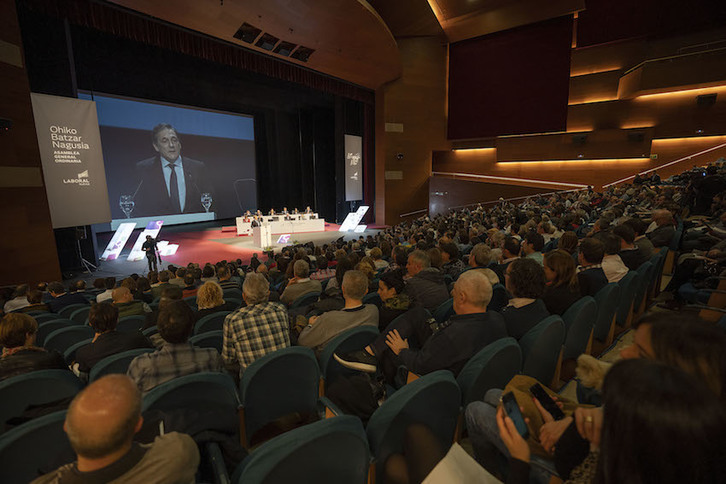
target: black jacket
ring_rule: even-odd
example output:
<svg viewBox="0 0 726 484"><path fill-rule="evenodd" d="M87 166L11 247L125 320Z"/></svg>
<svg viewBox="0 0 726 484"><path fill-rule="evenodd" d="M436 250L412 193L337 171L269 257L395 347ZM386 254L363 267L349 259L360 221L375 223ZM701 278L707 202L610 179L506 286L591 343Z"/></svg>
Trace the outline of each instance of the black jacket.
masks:
<svg viewBox="0 0 726 484"><path fill-rule="evenodd" d="M550 314L562 315L577 301L581 298L580 289L576 286L573 288L566 284L555 287L547 286L542 298Z"/></svg>
<svg viewBox="0 0 726 484"><path fill-rule="evenodd" d="M49 352L41 348L35 347L21 350L10 355L0 358L0 380L27 373L38 370L53 369L68 369L63 357L55 351Z"/></svg>
<svg viewBox="0 0 726 484"><path fill-rule="evenodd" d="M511 306L505 307L501 312L506 324L506 329L509 335L518 340L541 321L550 315L544 303L541 299L536 299L534 302L518 308Z"/></svg>
<svg viewBox="0 0 726 484"><path fill-rule="evenodd" d="M586 269L578 273L578 281L580 288L581 296L595 296L597 292L608 284L608 280L604 272L601 267L596 267L598 268Z"/></svg>
<svg viewBox="0 0 726 484"><path fill-rule="evenodd" d="M656 248L667 246L670 244L675 234L675 227L672 225L662 225L646 235L651 241Z"/></svg>
<svg viewBox="0 0 726 484"><path fill-rule="evenodd" d="M63 308L72 304L89 304L88 300L82 295L78 293L65 293L64 295L54 298L47 303L49 308L51 312L58 313Z"/></svg>
<svg viewBox="0 0 726 484"><path fill-rule="evenodd" d="M636 246L634 249L624 249L619 252L619 254L623 262L629 270L636 270L645 262L650 259L643 254Z"/></svg>
<svg viewBox="0 0 726 484"><path fill-rule="evenodd" d="M123 332L112 331L99 335L96 341L80 348L76 352L75 359L79 366L78 370L82 373L89 373L93 366L106 357L128 350L140 348L153 348L153 346L141 332L136 331L127 333Z"/></svg>
<svg viewBox="0 0 726 484"><path fill-rule="evenodd" d="M425 342L420 350L403 349L398 356L401 362L412 372L421 375L442 369L449 369L456 377L469 359L490 343L507 336L504 321L501 315L495 312L455 315L449 319L449 325L431 335Z"/></svg>
<svg viewBox="0 0 726 484"><path fill-rule="evenodd" d="M422 270L417 274L407 281L403 292L411 298L414 305L421 306L432 312L442 303L450 297L445 283L444 276L438 269L432 268L427 268Z"/></svg>

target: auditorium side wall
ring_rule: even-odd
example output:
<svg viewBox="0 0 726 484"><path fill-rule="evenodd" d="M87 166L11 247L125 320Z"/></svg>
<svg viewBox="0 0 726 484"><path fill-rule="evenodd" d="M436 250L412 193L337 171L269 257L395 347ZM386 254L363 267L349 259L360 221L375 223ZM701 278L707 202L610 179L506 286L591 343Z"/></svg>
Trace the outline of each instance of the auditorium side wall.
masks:
<svg viewBox="0 0 726 484"><path fill-rule="evenodd" d="M24 282L59 280L61 275L44 185L30 97L30 92L19 25L14 0L0 0L0 43L4 44L0 52L0 77L3 87L0 91L0 116L13 121L13 129L0 133L0 223L3 235L0 239L0 285L9 285Z"/></svg>

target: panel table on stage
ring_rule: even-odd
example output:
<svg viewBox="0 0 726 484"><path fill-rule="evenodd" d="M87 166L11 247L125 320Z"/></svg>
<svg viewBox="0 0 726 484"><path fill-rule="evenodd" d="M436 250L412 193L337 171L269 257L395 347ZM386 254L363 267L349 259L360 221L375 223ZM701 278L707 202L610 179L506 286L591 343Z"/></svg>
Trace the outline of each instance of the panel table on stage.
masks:
<svg viewBox="0 0 726 484"><path fill-rule="evenodd" d="M286 215L263 216L263 221L269 225L271 234L289 234L307 232L320 232L325 231L325 220L318 217L317 213L312 214L296 214ZM242 217L236 217L237 235L252 235L252 218Z"/></svg>

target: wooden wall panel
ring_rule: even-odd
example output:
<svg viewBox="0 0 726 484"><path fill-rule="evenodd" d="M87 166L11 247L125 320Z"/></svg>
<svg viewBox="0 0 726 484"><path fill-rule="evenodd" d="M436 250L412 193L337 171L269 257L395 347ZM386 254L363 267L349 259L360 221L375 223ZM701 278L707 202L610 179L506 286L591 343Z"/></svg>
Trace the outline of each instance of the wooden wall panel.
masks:
<svg viewBox="0 0 726 484"><path fill-rule="evenodd" d="M0 191L0 224L5 235L0 238L0 252L2 259L0 266L0 285L55 280L60 279L60 270L45 190L40 176L41 166L30 98L29 84L23 61L18 65L4 54L0 58L0 76L3 80L0 95L1 116L12 119L14 126L12 130L0 133L0 175L3 187ZM22 59L22 44L14 0L0 0L0 41L7 43L2 52L19 51Z"/></svg>
<svg viewBox="0 0 726 484"><path fill-rule="evenodd" d="M570 78L569 99L569 105L574 104L618 99L618 83L623 72L620 68L616 70L609 71L588 75L581 75Z"/></svg>
<svg viewBox="0 0 726 484"><path fill-rule="evenodd" d="M376 93L377 99L377 157L382 157L385 168L385 224L393 225L402 221L401 214L428 209L428 180L431 173L431 157L433 151L451 149L446 137L446 71L447 53L446 46L436 37L397 38L402 60L403 72L401 78L386 85ZM384 130L387 123L390 131ZM383 113L380 117L381 105Z"/></svg>
<svg viewBox="0 0 726 484"><path fill-rule="evenodd" d="M653 133L652 128L633 130L601 130L584 133L578 133L552 134L548 135L498 138L496 142L497 158L498 162L521 161L556 160L596 159L648 158L650 150L650 143ZM638 141L628 138L632 133L640 133L643 137Z"/></svg>
<svg viewBox="0 0 726 484"><path fill-rule="evenodd" d="M584 131L608 129L627 129L643 127L654 127L654 138L690 137L697 134L712 135L726 134L726 86L721 87L644 97L636 99L574 105L569 106L567 131ZM698 106L696 102L697 94L716 93L718 97L715 106Z"/></svg>
<svg viewBox="0 0 726 484"><path fill-rule="evenodd" d="M620 160L603 160L517 162L499 163L491 153L446 151L434 153L434 173L450 173L482 175L495 178L487 181L497 183L497 178L504 184L541 187L564 190L581 186L591 185L598 187L632 174L658 166L653 160L646 159Z"/></svg>

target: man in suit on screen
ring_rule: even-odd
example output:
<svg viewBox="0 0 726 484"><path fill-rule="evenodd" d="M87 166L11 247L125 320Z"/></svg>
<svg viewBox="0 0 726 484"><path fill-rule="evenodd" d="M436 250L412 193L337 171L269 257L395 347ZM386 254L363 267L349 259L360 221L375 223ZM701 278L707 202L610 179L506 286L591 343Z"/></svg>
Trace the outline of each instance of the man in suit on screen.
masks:
<svg viewBox="0 0 726 484"><path fill-rule="evenodd" d="M180 140L175 128L171 124L161 123L152 129L152 144L158 155L136 163L137 181L133 192L135 205L134 216L146 216L205 212L201 200L202 193L212 193L206 177L206 167L203 162L182 156Z"/></svg>

